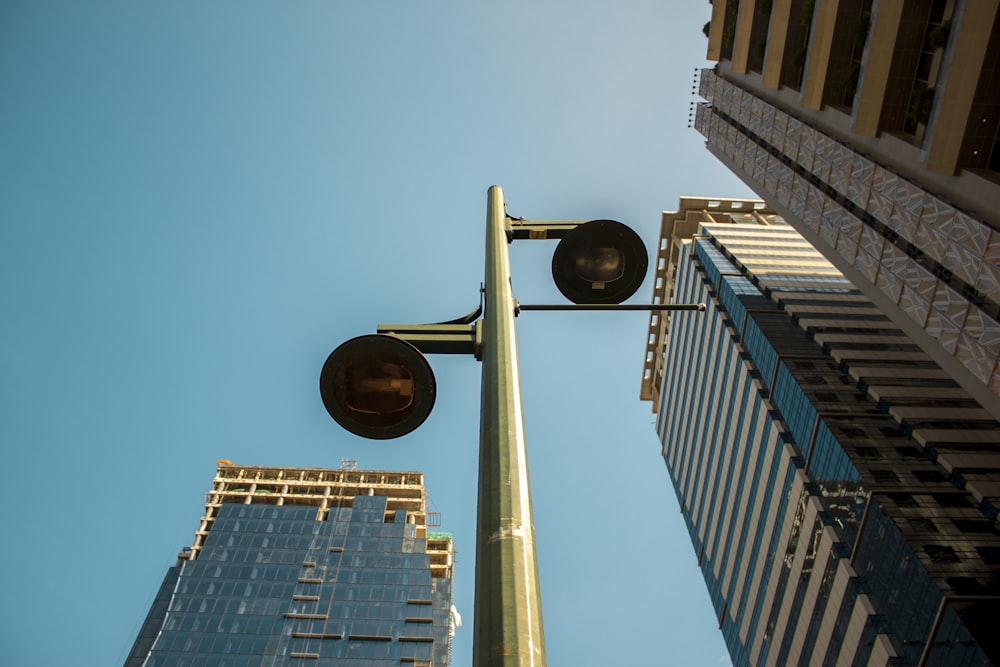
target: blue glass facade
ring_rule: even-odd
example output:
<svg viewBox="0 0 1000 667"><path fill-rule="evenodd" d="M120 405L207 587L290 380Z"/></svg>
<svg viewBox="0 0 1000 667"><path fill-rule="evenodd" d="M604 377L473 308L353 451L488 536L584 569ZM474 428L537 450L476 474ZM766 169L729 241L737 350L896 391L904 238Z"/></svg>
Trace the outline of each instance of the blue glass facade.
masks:
<svg viewBox="0 0 1000 667"><path fill-rule="evenodd" d="M126 665L190 667L252 665L349 665L368 667L383 665L449 665L452 583L449 567L433 571L424 528L408 518L407 509L388 510L385 495L357 495L345 506L324 509L313 505L221 503L195 559L183 560L169 571ZM443 553L450 558L450 537L434 532L429 538L447 546Z"/></svg>
<svg viewBox="0 0 1000 667"><path fill-rule="evenodd" d="M680 237L666 292L677 302L706 302L705 313L673 312L662 345L662 380L656 410L662 450L733 665L989 665L997 647L984 619L997 617L1000 579L993 543L1000 545L1000 531L985 511L951 478L936 469L932 447L922 446L886 402L865 394L868 387L849 375L851 366L891 379L878 381L904 396L923 396L908 363L927 363L912 358L905 342L841 276L808 276L811 249L791 229L772 220L750 224L703 224L693 237ZM975 539L965 527L977 522L980 532Z"/></svg>

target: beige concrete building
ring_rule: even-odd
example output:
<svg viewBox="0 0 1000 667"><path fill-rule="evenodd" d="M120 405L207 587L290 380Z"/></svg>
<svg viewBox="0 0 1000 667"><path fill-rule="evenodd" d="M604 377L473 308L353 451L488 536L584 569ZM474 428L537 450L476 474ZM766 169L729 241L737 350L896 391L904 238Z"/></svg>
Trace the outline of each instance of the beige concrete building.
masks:
<svg viewBox="0 0 1000 667"><path fill-rule="evenodd" d="M701 75L696 127L706 137L708 149L738 175L819 250L995 418L1000 418L1000 111L1000 0L715 0L709 32L708 57L719 64Z"/></svg>

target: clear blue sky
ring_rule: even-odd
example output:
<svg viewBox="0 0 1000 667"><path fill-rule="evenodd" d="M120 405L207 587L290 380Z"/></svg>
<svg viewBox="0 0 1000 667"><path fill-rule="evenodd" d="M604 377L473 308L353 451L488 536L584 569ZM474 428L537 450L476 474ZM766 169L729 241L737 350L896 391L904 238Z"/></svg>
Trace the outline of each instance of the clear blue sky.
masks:
<svg viewBox="0 0 1000 667"><path fill-rule="evenodd" d="M687 122L694 70L703 65L709 2L474 2L418 0L255 2L61 2L5 0L0 7L0 434L5 459L0 501L5 536L0 557L0 664L28 667L114 665L123 662L166 569L192 540L218 457L245 464L338 467L345 457L365 468L425 471L431 502L457 544L456 603L468 622L456 636L455 665L471 663L479 366L472 358L433 357L440 392L435 411L418 432L396 441L369 443L340 430L324 412L317 390L320 367L333 347L384 322L432 322L454 318L475 308L482 274L486 189L502 184L512 214L532 218L615 218L632 225L653 249L661 210L674 208L680 195L751 196L711 155ZM651 406L638 400L647 315L531 313L519 317L521 361L548 653L550 665L715 665L729 663L653 432ZM560 300L549 278L551 243L527 242L511 246L515 293L524 303Z"/></svg>

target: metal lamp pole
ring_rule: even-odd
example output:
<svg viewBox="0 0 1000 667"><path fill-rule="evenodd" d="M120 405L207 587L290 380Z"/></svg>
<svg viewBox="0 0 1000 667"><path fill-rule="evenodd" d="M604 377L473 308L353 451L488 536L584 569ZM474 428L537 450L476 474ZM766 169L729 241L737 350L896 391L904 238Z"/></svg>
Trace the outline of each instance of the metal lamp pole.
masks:
<svg viewBox="0 0 1000 667"><path fill-rule="evenodd" d="M619 305L639 288L646 270L646 250L637 234L617 221L529 221L507 217L501 187L494 185L488 189L485 270L482 308L460 319L436 324L381 324L374 335L360 336L340 344L327 359L320 376L320 391L325 408L340 425L359 436L375 439L399 438L420 426L432 408L436 391L433 373L423 353L472 354L482 361L482 378L476 555L473 667L544 667L546 659L514 318L524 310L705 310L705 304ZM576 305L520 305L513 296L508 246L512 239L561 239L553 259L553 276L559 290Z"/></svg>
<svg viewBox="0 0 1000 667"><path fill-rule="evenodd" d="M515 327L516 302L512 292L506 223L502 189L494 185L488 191L484 296L481 350L482 380L473 659L474 667L501 665L541 666L545 664L545 649L520 383Z"/></svg>

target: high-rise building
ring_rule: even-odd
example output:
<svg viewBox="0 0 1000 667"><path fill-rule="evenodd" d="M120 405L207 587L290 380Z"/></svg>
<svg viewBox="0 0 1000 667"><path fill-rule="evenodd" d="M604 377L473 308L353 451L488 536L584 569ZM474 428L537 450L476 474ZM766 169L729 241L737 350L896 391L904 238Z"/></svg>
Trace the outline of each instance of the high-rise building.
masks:
<svg viewBox="0 0 1000 667"><path fill-rule="evenodd" d="M707 311L652 314L641 397L652 401L664 459L734 665L917 665L963 666L1000 664L1000 529L1000 424L868 298L762 201L682 199L677 212L664 212L653 302L702 302Z"/></svg>
<svg viewBox="0 0 1000 667"><path fill-rule="evenodd" d="M1000 419L1000 25L999 0L714 0L707 55L718 65L702 72L695 126L707 139L707 148L776 210L995 417Z"/></svg>
<svg viewBox="0 0 1000 667"><path fill-rule="evenodd" d="M376 667L380 665L448 666L454 619L452 605L453 546L450 534L432 531L435 513L427 512L423 473L357 470L349 461L340 470L243 466L221 460L192 546L183 550L167 573L126 663L126 667L254 665L334 666Z"/></svg>

